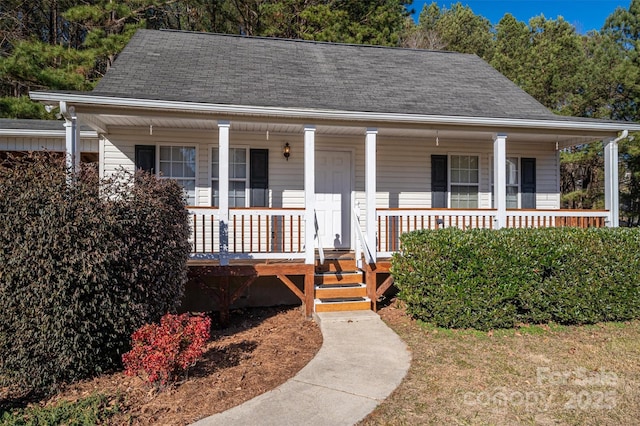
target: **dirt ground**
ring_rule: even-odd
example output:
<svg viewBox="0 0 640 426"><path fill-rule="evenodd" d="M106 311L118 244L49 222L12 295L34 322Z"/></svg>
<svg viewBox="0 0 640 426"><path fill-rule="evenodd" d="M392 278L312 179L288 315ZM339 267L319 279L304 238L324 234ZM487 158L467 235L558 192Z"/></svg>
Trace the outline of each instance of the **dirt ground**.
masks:
<svg viewBox="0 0 640 426"><path fill-rule="evenodd" d="M451 424L490 424L503 425L524 424L637 425L640 414L640 347L637 343L640 335L639 322L600 324L589 326L529 326L516 329L485 332L440 329L421 324L408 317L396 302L381 308L379 313L385 322L401 336L413 354L412 367L398 389L360 424L366 425ZM121 413L110 419L110 424L161 425L184 425L239 404L278 386L294 375L311 360L321 345L322 337L316 324L303 318L298 307L286 309L250 309L232 312L231 327L214 333L204 360L193 369L188 380L160 393L153 392L141 379L115 374L72 386L53 399L76 399L98 391L121 403ZM582 380L583 375L588 378L602 378L607 374L616 377L615 383ZM566 383L544 376L567 376Z"/></svg>
<svg viewBox="0 0 640 426"><path fill-rule="evenodd" d="M126 376L122 373L111 374L70 386L46 403L54 403L62 399L74 400L99 392L107 395L120 405L120 414L110 420L110 424L159 425L185 425L207 416L226 410L276 387L292 377L313 358L321 346L322 338L319 328L313 321L305 319L298 308L241 309L231 313L231 325L225 329L217 330L214 324L210 343L204 357L190 372L188 379L174 387L157 393L140 378Z"/></svg>

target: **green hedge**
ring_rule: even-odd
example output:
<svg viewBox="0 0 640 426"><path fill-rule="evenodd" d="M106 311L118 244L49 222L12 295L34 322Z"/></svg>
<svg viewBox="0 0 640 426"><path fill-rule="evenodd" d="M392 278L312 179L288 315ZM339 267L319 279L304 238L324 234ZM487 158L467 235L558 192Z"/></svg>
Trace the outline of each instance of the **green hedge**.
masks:
<svg viewBox="0 0 640 426"><path fill-rule="evenodd" d="M34 154L0 165L0 333L0 386L7 385L25 392L47 393L60 383L87 377L121 365L121 355L129 349L131 333L143 324L158 321L163 314L176 308L181 299L186 278L186 263L190 250L188 216L181 187L173 181L158 179L147 174L131 175L123 172L107 180L99 180L94 170L86 170L71 185L62 160L45 154Z"/></svg>
<svg viewBox="0 0 640 426"><path fill-rule="evenodd" d="M399 291L399 298L405 302L409 313L419 319L447 328L472 328L483 330L498 328L510 328L520 324L555 322L562 324L584 324L605 321L620 321L640 318L640 229L579 229L573 228L474 230L464 231L454 228L433 231L427 230L408 233L401 236L402 251L393 257L391 271Z"/></svg>

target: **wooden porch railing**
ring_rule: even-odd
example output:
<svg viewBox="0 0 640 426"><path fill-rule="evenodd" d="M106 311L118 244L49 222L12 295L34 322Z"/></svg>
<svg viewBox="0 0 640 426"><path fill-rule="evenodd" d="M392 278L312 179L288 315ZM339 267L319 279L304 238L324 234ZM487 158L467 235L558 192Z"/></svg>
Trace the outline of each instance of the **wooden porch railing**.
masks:
<svg viewBox="0 0 640 426"><path fill-rule="evenodd" d="M304 208L230 208L227 240L228 238L228 258L236 258L300 257L304 255ZM192 240L193 254L215 258L219 253L220 236L219 223L219 210L215 208L199 207L189 207L192 227Z"/></svg>
<svg viewBox="0 0 640 426"><path fill-rule="evenodd" d="M209 254L217 253L219 250L219 242L218 237L219 231L218 212L217 208L189 206L188 209L190 216L192 231L191 239L192 247L192 253Z"/></svg>
<svg viewBox="0 0 640 426"><path fill-rule="evenodd" d="M515 210L509 209L507 212L507 228L530 228L553 227L577 227L581 228L596 227L604 227L609 213L607 210L572 210L568 209L556 210L538 210L534 209L528 210Z"/></svg>
<svg viewBox="0 0 640 426"><path fill-rule="evenodd" d="M233 208L229 210L228 243L228 258L304 258L304 208ZM493 229L496 211L492 209L409 209L389 208L377 210L377 237L376 250L380 256L387 256L400 249L400 234L421 229L436 229L446 227L456 227L462 229L484 228ZM530 228L568 226L579 227L604 227L609 212L603 210L507 210L506 226L510 228ZM195 256L216 258L219 254L220 237L218 209L207 207L188 207L192 225L192 252Z"/></svg>
<svg viewBox="0 0 640 426"><path fill-rule="evenodd" d="M377 225L378 229L377 250L380 256L387 256L400 249L400 234L421 229L437 229L445 227L456 227L462 229L484 228L493 229L496 215L496 209L473 209L469 210L457 209L416 209L385 208L377 210ZM601 210L507 210L506 227L511 228L531 228L569 226L585 228L590 227L604 227L609 211Z"/></svg>
<svg viewBox="0 0 640 426"><path fill-rule="evenodd" d="M493 228L495 210L489 209L466 210L460 209L411 209L390 208L386 209L377 209L377 225L378 229L377 250L382 256L399 250L399 239L401 234L422 229L436 229L455 226L462 229L481 228Z"/></svg>

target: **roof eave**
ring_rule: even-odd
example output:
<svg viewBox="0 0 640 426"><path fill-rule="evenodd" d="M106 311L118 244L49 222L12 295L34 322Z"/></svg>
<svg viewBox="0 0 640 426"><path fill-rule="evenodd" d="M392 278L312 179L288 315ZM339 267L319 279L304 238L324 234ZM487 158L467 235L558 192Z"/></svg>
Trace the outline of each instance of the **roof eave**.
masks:
<svg viewBox="0 0 640 426"><path fill-rule="evenodd" d="M579 121L544 119L523 119L429 115L349 111L236 105L232 105L117 97L95 95L86 93L40 92L30 92L31 99L47 103L56 103L62 101L76 105L108 107L171 112L169 111L205 114L217 114L229 117L270 117L284 119L306 120L311 124L316 121L328 121L359 122L369 127L372 123L406 125L481 127L519 129L578 131L616 134L624 130L633 131L640 131L640 124L628 122Z"/></svg>

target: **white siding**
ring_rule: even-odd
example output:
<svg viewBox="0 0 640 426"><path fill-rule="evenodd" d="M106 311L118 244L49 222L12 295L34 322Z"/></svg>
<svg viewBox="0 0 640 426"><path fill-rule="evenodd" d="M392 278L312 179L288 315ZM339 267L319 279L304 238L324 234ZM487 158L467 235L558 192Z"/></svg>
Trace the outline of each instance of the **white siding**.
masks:
<svg viewBox="0 0 640 426"><path fill-rule="evenodd" d="M81 139L80 151L83 152L93 152L98 153L99 151L99 139Z"/></svg>
<svg viewBox="0 0 640 426"><path fill-rule="evenodd" d="M490 175L493 141L484 142L440 139L439 146L431 139L394 138L386 136L379 136L377 142L377 208L427 208L431 206L431 155L478 155L480 160L480 185L479 208L491 208L491 182ZM154 129L151 136L148 129L121 128L111 132L104 141L104 172L111 173L120 167L132 170L134 166L134 148L136 144L185 144L197 146L198 155L196 188L197 205L210 206L211 192L210 181L211 147L217 146L217 131L199 131ZM269 191L270 207L304 207L304 154L302 133L281 134L271 133L268 140L265 133L235 132L232 125L230 135L230 147L243 146L269 150ZM537 207L541 209L559 209L559 165L557 152L552 144L532 145L507 141L507 156L536 158ZM351 151L353 162L352 187L352 201L360 204L363 211L365 207L364 185L365 181L364 145L364 130L362 136L356 137L331 136L320 133L316 134L316 150ZM291 147L291 155L287 162L282 154L283 145L288 142ZM360 220L364 222L364 212Z"/></svg>
<svg viewBox="0 0 640 426"><path fill-rule="evenodd" d="M268 141L265 133L259 133L233 132L233 125L232 125L230 146L245 145L255 149L267 149L269 153L269 207L298 208L304 207L304 147L302 134L284 134L270 133ZM287 161L282 154L285 143L289 143L291 155Z"/></svg>
<svg viewBox="0 0 640 426"><path fill-rule="evenodd" d="M217 132L193 132L185 130L153 128L152 135L149 129L125 128L113 129L105 138L104 147L104 172L106 176L121 168L131 171L135 169L135 145L187 145L196 147L197 160L196 171L196 199L198 205L209 205L209 199L210 195L208 179L208 163L207 147L217 136Z"/></svg>
<svg viewBox="0 0 640 426"><path fill-rule="evenodd" d="M9 137L4 137L0 136L0 151L33 151L46 150L56 152L60 152L65 151L65 138L41 137L17 137L13 136ZM80 148L81 152L99 152L99 144L97 138L82 138Z"/></svg>
<svg viewBox="0 0 640 426"><path fill-rule="evenodd" d="M543 144L533 145L510 143L507 138L507 157L536 158L536 209L560 209L560 198L559 155L552 144ZM491 163L488 163L489 168Z"/></svg>
<svg viewBox="0 0 640 426"><path fill-rule="evenodd" d="M431 206L431 155L478 155L480 169L479 208L491 208L491 161L493 154L492 140L485 143L458 141L441 141L437 147L434 140L424 140L379 138L377 160L378 164L377 179L378 192L377 197L377 206L384 208L427 208ZM559 208L559 165L557 153L551 144L534 146L525 144L511 143L507 139L507 156L536 158L537 208L544 209L552 209Z"/></svg>
<svg viewBox="0 0 640 426"><path fill-rule="evenodd" d="M134 154L133 147L114 136L115 137L110 136L104 138L104 157L103 161L104 167L104 174L108 175L113 173L120 168L123 168L127 170L133 171L134 167Z"/></svg>
<svg viewBox="0 0 640 426"><path fill-rule="evenodd" d="M396 138L379 135L377 139L377 208L431 208L431 155L478 155L480 169L479 208L491 208L491 183L490 174L493 151L493 141L469 141L440 139L438 147L434 139ZM134 168L135 145L181 145L196 146L197 161L196 180L196 205L211 206L211 148L218 145L218 130L201 131L153 128L153 135L145 128L120 128L112 130L103 143L104 160L103 167L105 174L112 173L120 167L130 170ZM246 147L256 149L269 149L269 208L304 208L304 146L302 133L273 133L235 131L232 123L230 133L230 147ZM249 251L249 235L253 235L253 242L262 241L259 252L277 250L269 245L284 243L298 253L303 249L298 245L299 219L286 225L286 231L271 239L275 220L257 223L267 219L261 213L231 212L232 228L236 230L236 235L230 235L231 246L237 251ZM507 156L536 158L537 207L541 209L559 209L559 165L558 154L552 145L530 145L507 140ZM351 190L352 205L360 204L360 226L365 230L365 132L360 136L333 136L316 132L315 150L348 151L352 159ZM197 248L202 251L218 251L217 225L209 223L198 231L208 243ZM289 143L292 153L287 161L282 154L285 143ZM240 223L244 223L245 246L242 245ZM351 242L356 241L352 228ZM233 227L234 216L237 224Z"/></svg>

